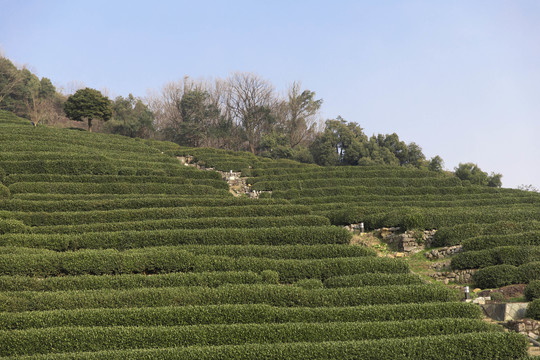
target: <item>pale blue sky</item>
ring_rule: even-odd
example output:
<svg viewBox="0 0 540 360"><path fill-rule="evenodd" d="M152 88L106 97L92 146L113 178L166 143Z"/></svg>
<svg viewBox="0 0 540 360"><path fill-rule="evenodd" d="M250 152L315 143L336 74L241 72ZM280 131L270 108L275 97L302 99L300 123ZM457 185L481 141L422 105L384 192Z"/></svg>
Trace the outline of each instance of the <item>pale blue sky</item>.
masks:
<svg viewBox="0 0 540 360"><path fill-rule="evenodd" d="M540 187L540 0L438 1L199 1L39 1L0 0L0 47L13 62L27 65L41 76L49 77L59 87L77 80L96 89L108 88L112 95L146 95L148 89L158 90L165 82L181 79L185 74L195 78L227 77L233 71L252 71L271 81L280 92L293 81L298 81L324 99L323 116L327 118L341 117L359 123L367 134L397 132L403 140L419 143L428 158L439 154L445 161L447 169L452 169L460 162L475 162L485 171L502 173L505 188L528 183Z"/></svg>

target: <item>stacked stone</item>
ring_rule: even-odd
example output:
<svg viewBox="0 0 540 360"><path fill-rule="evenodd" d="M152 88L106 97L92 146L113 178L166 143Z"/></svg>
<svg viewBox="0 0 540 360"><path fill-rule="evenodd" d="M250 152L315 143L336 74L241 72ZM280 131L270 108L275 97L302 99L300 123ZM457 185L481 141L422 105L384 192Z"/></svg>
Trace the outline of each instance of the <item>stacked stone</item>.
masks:
<svg viewBox="0 0 540 360"><path fill-rule="evenodd" d="M529 319L523 319L521 320L516 320L508 321L505 326L510 330L521 333L530 337L534 339L538 339L540 335L540 322L535 320Z"/></svg>
<svg viewBox="0 0 540 360"><path fill-rule="evenodd" d="M456 246L451 246L438 249L434 249L430 251L425 253L426 258L427 258L431 260L439 259L443 259L447 257L463 251L461 245L454 245Z"/></svg>
<svg viewBox="0 0 540 360"><path fill-rule="evenodd" d="M468 269L464 270L445 271L432 274L430 276L436 279L436 280L443 281L443 283L448 284L449 282L453 282L461 284L470 283L472 282L472 276L478 269Z"/></svg>

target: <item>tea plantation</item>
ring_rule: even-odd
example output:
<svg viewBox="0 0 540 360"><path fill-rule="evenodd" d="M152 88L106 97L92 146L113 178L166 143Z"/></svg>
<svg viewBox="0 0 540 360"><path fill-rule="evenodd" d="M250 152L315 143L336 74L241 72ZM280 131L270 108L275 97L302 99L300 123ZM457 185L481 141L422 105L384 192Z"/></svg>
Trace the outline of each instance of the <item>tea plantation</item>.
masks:
<svg viewBox="0 0 540 360"><path fill-rule="evenodd" d="M370 248L350 245L352 234L341 226L362 221L368 230L390 225L410 229L437 229L437 246L462 243L465 250L451 261L455 269L482 268L478 273L499 274L502 266L506 284L540 279L540 195L523 191L473 186L446 174L399 167L321 167L282 160L263 159L246 153L184 148L175 144L33 125L7 112L0 113L0 357L8 359L486 359L518 359L526 356L527 338L483 321L479 307L461 302L458 292L442 285L428 284L412 273L406 260L379 257ZM259 199L233 196L219 173L182 165L176 156L194 155L193 161L223 171L242 171L252 189L262 192Z"/></svg>

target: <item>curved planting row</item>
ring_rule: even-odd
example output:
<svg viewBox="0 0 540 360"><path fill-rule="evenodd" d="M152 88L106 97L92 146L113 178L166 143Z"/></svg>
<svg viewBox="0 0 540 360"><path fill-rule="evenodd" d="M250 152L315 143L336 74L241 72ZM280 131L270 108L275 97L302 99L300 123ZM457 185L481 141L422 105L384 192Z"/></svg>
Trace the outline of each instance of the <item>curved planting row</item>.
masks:
<svg viewBox="0 0 540 360"><path fill-rule="evenodd" d="M47 234L60 234L93 232L104 232L132 230L135 231L154 230L173 229L196 229L219 228L260 228L294 226L325 226L330 225L329 220L325 217L313 215L299 215L290 217L272 216L250 217L217 217L182 219L166 219L126 222L100 223L73 225L42 226L38 227L24 227L24 232Z"/></svg>
<svg viewBox="0 0 540 360"><path fill-rule="evenodd" d="M187 184L196 181L198 185L212 185L223 188L227 184L220 179L213 178L203 179L193 179L189 177L189 173L184 176L168 176L126 175L70 175L48 174L13 174L5 177L3 183L7 186L18 182L29 183L35 182L60 183L145 183ZM211 171L207 174L214 174Z"/></svg>
<svg viewBox="0 0 540 360"><path fill-rule="evenodd" d="M333 187L376 187L425 187L429 186L442 187L461 186L461 180L455 177L441 178L404 178L399 177L395 178L330 178L298 181L294 180L286 181L285 180L256 182L252 187L253 190L264 191L284 190L288 191L292 189L302 190L307 189L315 189Z"/></svg>
<svg viewBox="0 0 540 360"><path fill-rule="evenodd" d="M350 196L342 195L334 196L308 197L288 200L293 204L312 205L321 205L335 203L354 203L369 204L374 203L379 204L383 203L387 206L391 206L395 203L415 205L437 206L432 204L440 203L444 205L449 203L479 205L483 202L491 202L495 203L499 202L503 204L515 202L530 203L535 203L539 201L540 195L535 193L519 192L506 192L495 195L489 193L467 194L449 194L415 195L384 195L370 194Z"/></svg>
<svg viewBox="0 0 540 360"><path fill-rule="evenodd" d="M474 269L494 265L506 264L518 266L529 262L540 261L540 246L502 246L498 247L476 251L469 251L458 254L452 258L451 266L455 269Z"/></svg>
<svg viewBox="0 0 540 360"><path fill-rule="evenodd" d="M343 322L400 321L418 319L460 318L471 319L481 319L481 310L475 305L456 302L435 302L433 303L422 303L359 306L353 307L280 307L263 304L239 304L195 306L144 307L138 308L95 308L68 310L56 310L29 312L6 312L0 313L0 330L16 329L41 328L60 326L133 326L137 325L154 326L169 326L213 324L281 323L298 322Z"/></svg>
<svg viewBox="0 0 540 360"><path fill-rule="evenodd" d="M80 234L5 234L0 236L0 246L34 247L59 251L82 249L103 249L107 248L122 249L172 245L196 244L213 245L211 244L230 245L240 244L247 245L251 244L268 245L297 244L309 245L318 244L348 244L351 238L350 232L336 227L326 226L320 226L300 227L289 226L276 228L255 228L251 229L233 228L189 229L159 230L133 231L99 232L92 232Z"/></svg>
<svg viewBox="0 0 540 360"><path fill-rule="evenodd" d="M532 220L523 222L503 220L492 223L472 223L460 224L450 227L443 227L438 230L434 237L434 246L451 246L459 244L469 238L492 235L511 235L515 233L519 233L540 230L540 221L536 220Z"/></svg>
<svg viewBox="0 0 540 360"><path fill-rule="evenodd" d="M48 291L73 290L122 289L132 289L142 287L168 287L191 286L202 286L215 287L227 284L251 284L262 283L277 284L279 280L279 273L271 270L263 270L260 274L250 271L231 271L197 272L157 274L152 276L147 276L143 274L129 274L113 276L107 275L100 276L90 275L51 277L44 279L38 279L21 276L0 276L0 290L5 291ZM413 274L364 273L347 276L329 277L324 283L324 287L330 288L390 285L416 285L424 283L419 277Z"/></svg>
<svg viewBox="0 0 540 360"><path fill-rule="evenodd" d="M124 209L179 207L211 207L257 205L283 205L289 203L285 200L275 199L257 199L208 196L197 196L153 194L129 194L125 195L109 194L91 194L70 196L62 194L37 194L13 194L12 199L0 200L0 210L6 210L14 212L39 212L94 211L106 211Z"/></svg>
<svg viewBox="0 0 540 360"><path fill-rule="evenodd" d="M415 169L396 167L386 168L380 167L372 168L360 166L356 167L315 167L296 169L298 168L264 169L255 169L251 170L250 178L247 181L248 184L255 184L261 182L267 182L301 180L330 179L351 178L357 179L370 178L438 178L444 178L442 174L430 171L419 171ZM271 174L277 171L286 170L290 173L280 174Z"/></svg>
<svg viewBox="0 0 540 360"><path fill-rule="evenodd" d="M370 272L393 273L408 273L409 269L406 263L367 256L357 257L310 259L277 259L251 256L238 258L213 255L195 255L183 250L179 250L172 248L154 248L136 251L94 250L61 253L53 252L26 254L0 254L0 275L8 275L37 276L127 274L137 273L148 274L178 272L235 271L250 271L261 272L265 270L278 271L280 281L285 283L307 278L324 279L336 276Z"/></svg>
<svg viewBox="0 0 540 360"><path fill-rule="evenodd" d="M300 205L262 205L232 206L220 206L208 207L198 206L180 207L124 209L105 211L56 212L49 213L43 212L10 212L10 217L21 220L28 226L65 225L85 224L94 223L103 223L167 219L217 217L236 217L259 216L288 216L309 214L310 208Z"/></svg>
<svg viewBox="0 0 540 360"><path fill-rule="evenodd" d="M360 186L342 186L297 190L299 189L281 190L274 190L271 195L272 198L291 199L320 197L339 196L374 195L440 195L449 194L453 195L468 194L478 194L483 193L496 194L514 192L516 190L508 189L501 189L488 187L472 186L460 186L440 187L434 186L406 187Z"/></svg>
<svg viewBox="0 0 540 360"><path fill-rule="evenodd" d="M503 332L500 327L480 320L462 319L437 319L435 320L411 320L395 322L348 322L261 324L193 325L188 326L102 327L59 327L44 329L36 329L0 331L0 356L29 355L44 353L100 351L107 350L178 347L180 338L182 347L197 346L239 345L248 343L271 344L285 341L294 343L299 342L351 341L442 335L487 332Z"/></svg>
<svg viewBox="0 0 540 360"><path fill-rule="evenodd" d="M474 273L473 278L475 284L482 288L496 288L512 284L519 284L528 283L536 280L540 280L540 262L535 261L516 266L507 264L487 266L480 269Z"/></svg>
<svg viewBox="0 0 540 360"><path fill-rule="evenodd" d="M72 291L39 292L25 291L4 293L0 311L16 312L41 310L94 308L124 308L131 307L205 305L234 304L264 304L276 306L302 306L307 307L376 305L410 303L425 303L443 301L454 301L458 299L456 292L445 287L432 285L405 285L371 286L355 288L307 289L289 286L252 284L248 285L224 285L216 288L195 286L187 287L155 288L146 288L122 290L109 289L101 290Z"/></svg>
<svg viewBox="0 0 540 360"><path fill-rule="evenodd" d="M540 229L535 231L533 231L522 233L516 233L500 235L487 235L470 238L467 239L462 242L463 250L466 251L474 251L488 249L503 246L529 246L533 245L535 246L540 245Z"/></svg>
<svg viewBox="0 0 540 360"><path fill-rule="evenodd" d="M85 193L92 194L150 194L201 195L207 195L211 194L225 196L229 194L226 185L219 185L216 189L216 184L208 185L179 184L161 183L124 183L120 182L112 183L81 183L67 182L69 183L55 182L50 183L44 182L32 182L28 183L22 182L12 184L8 187L11 193L15 194L20 193L32 193L85 194Z"/></svg>
<svg viewBox="0 0 540 360"><path fill-rule="evenodd" d="M367 228L372 229L397 226L407 229L434 229L468 223L493 223L503 221L521 222L538 220L540 210L536 204L519 204L511 206L457 207L432 208L412 207L387 208L383 206L373 208L357 206L342 206L340 210L320 211L312 213L328 217L332 224L341 225L364 222Z"/></svg>
<svg viewBox="0 0 540 360"><path fill-rule="evenodd" d="M527 352L527 340L521 335L514 333L486 332L475 333L398 339L390 339L355 341L282 343L272 344L255 344L212 346L196 346L184 348L173 347L143 350L139 349L131 350L73 353L29 357L28 359L123 359L137 359L146 358L199 360L210 359L246 359L250 358L279 359L315 360L349 358L372 360L389 360L420 359L444 360L448 359L481 360L488 358L499 359L515 359L524 357Z"/></svg>

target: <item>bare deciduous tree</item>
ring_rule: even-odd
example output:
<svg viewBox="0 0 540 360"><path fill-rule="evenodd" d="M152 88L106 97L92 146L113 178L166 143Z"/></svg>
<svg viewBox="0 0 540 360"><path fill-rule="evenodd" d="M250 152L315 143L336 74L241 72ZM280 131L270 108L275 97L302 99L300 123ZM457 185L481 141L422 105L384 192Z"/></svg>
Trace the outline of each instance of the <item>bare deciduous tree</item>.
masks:
<svg viewBox="0 0 540 360"><path fill-rule="evenodd" d="M267 81L254 74L248 73L235 73L228 78L227 112L235 122L241 126L244 132L250 151L254 153L262 135L271 126L272 120L272 111L276 104L273 86Z"/></svg>
<svg viewBox="0 0 540 360"><path fill-rule="evenodd" d="M59 115L55 109L53 101L49 99L40 98L32 91L30 94L30 99L27 104L30 119L34 126L36 126L41 123L42 124L54 124L59 117Z"/></svg>
<svg viewBox="0 0 540 360"><path fill-rule="evenodd" d="M161 131L169 127L176 128L181 121L180 103L184 92L184 81L168 82L163 86L160 93L151 93L146 97L146 101L150 109L154 114L155 118L154 126L157 131Z"/></svg>
<svg viewBox="0 0 540 360"><path fill-rule="evenodd" d="M146 100L155 117L154 126L161 138L187 145L230 149L235 150L248 150L254 153L260 150L261 141L264 135L279 134L289 142L291 148L301 145L307 145L316 135L319 116L319 109L323 100L316 100L314 92L307 90L301 91L300 84L294 82L286 97L278 97L271 83L252 73L234 73L225 79L205 80L193 80L187 77L180 81L165 84L160 92L149 93Z"/></svg>

